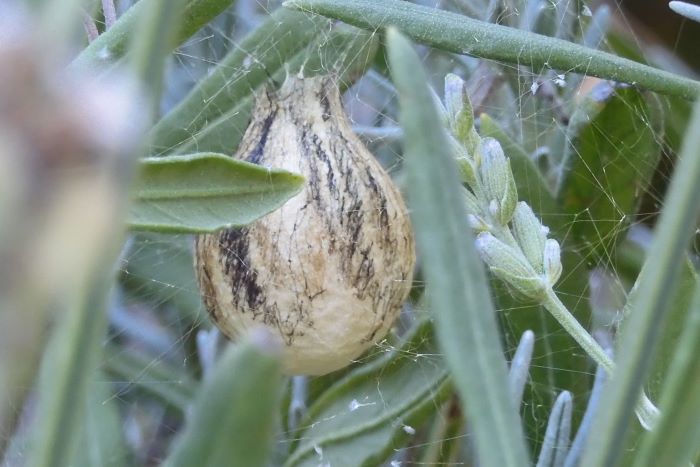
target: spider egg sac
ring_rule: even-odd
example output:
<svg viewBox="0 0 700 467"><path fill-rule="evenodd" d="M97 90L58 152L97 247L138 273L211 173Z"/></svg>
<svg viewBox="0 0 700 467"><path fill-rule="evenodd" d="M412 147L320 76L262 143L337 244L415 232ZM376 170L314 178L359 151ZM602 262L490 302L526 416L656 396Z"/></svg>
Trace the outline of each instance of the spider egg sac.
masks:
<svg viewBox="0 0 700 467"><path fill-rule="evenodd" d="M353 133L342 106L338 87L330 77L300 78L289 76L278 92L268 89L258 94L252 117L235 158L300 174L307 178L304 189L280 208L247 226L198 236L196 240L196 270L205 305L212 319L226 336L235 339L257 326L265 326L284 341L284 369L289 374L321 375L345 367L385 335L391 327L410 291L415 260L414 239L406 207L398 190L382 167Z"/></svg>

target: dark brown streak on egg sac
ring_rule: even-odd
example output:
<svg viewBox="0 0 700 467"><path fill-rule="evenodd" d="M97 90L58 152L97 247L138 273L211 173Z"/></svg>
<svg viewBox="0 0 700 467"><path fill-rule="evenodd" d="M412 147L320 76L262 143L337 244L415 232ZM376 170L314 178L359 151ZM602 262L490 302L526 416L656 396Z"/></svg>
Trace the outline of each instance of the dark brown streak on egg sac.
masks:
<svg viewBox="0 0 700 467"><path fill-rule="evenodd" d="M252 163L259 164L261 158L262 158L265 146L269 132L277 112L273 112L269 115L268 115L262 123L260 137L258 144L256 146L246 159L247 161Z"/></svg>
<svg viewBox="0 0 700 467"><path fill-rule="evenodd" d="M197 261L196 268L199 275L201 277L200 282L200 286L202 290L202 297L205 307L208 311L211 317L215 323L220 322L224 317L219 312L216 301L216 292L213 287L213 283L211 273L206 262L202 261Z"/></svg>
<svg viewBox="0 0 700 467"><path fill-rule="evenodd" d="M233 296L245 301L247 308L255 314L258 310L265 309L265 298L262 287L257 282L255 272L245 262L248 257L248 247L250 240L247 228L224 230L219 237L219 247L225 274L232 279L231 288ZM264 316L263 319L266 323L270 318Z"/></svg>
<svg viewBox="0 0 700 467"><path fill-rule="evenodd" d="M266 90L258 94L252 120L234 157L265 166L285 169L302 175L307 179L304 190L278 210L245 227L197 237L196 268L209 313L225 334L234 337L254 320L276 329L290 348L314 349L318 338L319 354L331 354L335 349L321 347L331 345L322 335L327 327L331 342L337 341L346 364L387 332L409 292L415 258L412 232L405 206L398 191L382 168L352 131L343 109L338 89L330 77L299 79L290 76L279 92ZM307 371L317 375L343 365L320 363ZM349 336L341 334L343 323L347 323ZM294 371L306 372L305 367L292 365Z"/></svg>

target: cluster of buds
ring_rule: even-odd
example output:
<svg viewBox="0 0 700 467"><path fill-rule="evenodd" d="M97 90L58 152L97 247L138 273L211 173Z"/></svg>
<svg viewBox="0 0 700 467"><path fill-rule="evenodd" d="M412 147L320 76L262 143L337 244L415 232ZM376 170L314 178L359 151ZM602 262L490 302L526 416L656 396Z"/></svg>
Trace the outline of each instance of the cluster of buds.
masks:
<svg viewBox="0 0 700 467"><path fill-rule="evenodd" d="M514 293L525 298L540 302L560 277L562 271L559 242L547 238L549 229L543 225L526 202L518 201L518 194L509 159L505 155L498 141L492 138L481 138L475 130L473 111L466 90L465 82L456 75L450 74L445 77L444 115L449 140L457 159L465 186L464 197L470 223L476 235L476 247L481 257L493 274L506 283Z"/></svg>
<svg viewBox="0 0 700 467"><path fill-rule="evenodd" d="M477 251L492 273L506 284L515 296L542 304L592 358L610 374L614 371L614 362L581 325L554 293L553 287L562 274L559 243L555 240L546 238L550 230L543 225L526 202L518 201L517 189L509 161L498 142L492 138L481 138L475 130L472 106L467 95L464 80L450 73L445 79L444 105L440 103L448 133L449 143L458 162L464 186L464 199L471 226L475 233ZM642 394L636 408L637 417L644 428L649 429L654 426L659 414L658 410L646 395Z"/></svg>

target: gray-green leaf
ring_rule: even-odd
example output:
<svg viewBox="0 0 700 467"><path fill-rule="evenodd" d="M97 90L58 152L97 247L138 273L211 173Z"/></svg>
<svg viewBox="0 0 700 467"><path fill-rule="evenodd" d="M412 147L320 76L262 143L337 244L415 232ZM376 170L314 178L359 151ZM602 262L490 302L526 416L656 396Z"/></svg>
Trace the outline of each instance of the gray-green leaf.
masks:
<svg viewBox="0 0 700 467"><path fill-rule="evenodd" d="M140 173L134 193L128 220L129 226L133 229L176 233L205 232L247 224L279 207L300 191L304 180L301 176L284 171L266 168L234 159L225 155L212 153L201 153L181 156L173 156L162 158L148 158L140 160Z"/></svg>
<svg viewBox="0 0 700 467"><path fill-rule="evenodd" d="M695 81L623 58L562 40L475 20L469 17L404 1L390 0L356 0L352 2L341 0L287 0L285 6L338 19L353 25L375 31L389 25L395 25L404 33L415 40L443 50L506 62L515 65L527 64L534 67L544 66L569 72L580 72L592 76L632 83L656 91L681 96L689 100L700 94L700 85Z"/></svg>
<svg viewBox="0 0 700 467"><path fill-rule="evenodd" d="M389 61L392 77L399 93L400 120L406 136L404 142L410 206L416 232L418 251L424 261L424 274L428 289L429 304L436 318L436 334L473 429L478 456L483 465L520 466L529 463L520 420L508 389L506 366L485 271L479 262L461 198L459 174L426 83L427 79L421 63L408 41L396 30L388 29L388 43Z"/></svg>
<svg viewBox="0 0 700 467"><path fill-rule="evenodd" d="M296 436L300 441L288 459L286 466L303 466L314 467L321 464L339 465L378 465L402 444L398 440L410 436L430 414L435 412L451 393L447 379L448 374L442 359L434 357L439 353L432 336L432 327L428 320L423 320L399 346L383 357L352 371L324 392L310 408L307 417L299 424L302 428Z"/></svg>
<svg viewBox="0 0 700 467"><path fill-rule="evenodd" d="M281 384L280 363L275 351L275 346L265 338L248 341L228 348L217 363L214 372L201 388L192 411L192 416L164 465L171 467L188 467L192 466L215 467L226 465L232 467L260 467L265 466L271 452L275 422L278 411Z"/></svg>

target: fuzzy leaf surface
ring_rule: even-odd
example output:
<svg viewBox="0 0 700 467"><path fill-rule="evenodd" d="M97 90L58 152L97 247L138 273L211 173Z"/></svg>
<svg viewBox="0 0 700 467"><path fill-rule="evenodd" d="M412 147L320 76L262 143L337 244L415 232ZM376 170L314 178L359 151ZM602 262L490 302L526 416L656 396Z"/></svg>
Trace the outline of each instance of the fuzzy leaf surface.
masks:
<svg viewBox="0 0 700 467"><path fill-rule="evenodd" d="M371 31L394 25L410 38L433 47L451 52L507 62L516 65L527 64L535 68L544 67L570 72L577 72L612 80L637 84L648 89L692 99L700 93L700 84L693 80L607 53L562 40L472 19L466 16L399 0L357 0L350 2L339 0L288 0L283 4L287 7L328 16Z"/></svg>
<svg viewBox="0 0 700 467"><path fill-rule="evenodd" d="M261 467L266 465L271 451L276 416L278 412L280 389L282 382L279 358L262 338L260 342L247 341L234 346L229 346L219 359L212 375L200 388L188 423L164 464L168 467L187 467L191 466L214 467L225 465L233 467Z"/></svg>
<svg viewBox="0 0 700 467"><path fill-rule="evenodd" d="M436 336L474 432L478 456L484 465L519 466L529 462L520 419L510 396L506 365L494 308L484 268L476 252L472 233L464 212L458 168L451 152L420 60L407 39L394 29L387 31L388 52L391 74L399 95L401 125L405 133L404 152L409 202L417 240L417 250L422 260L427 289L428 303L436 320Z"/></svg>
<svg viewBox="0 0 700 467"><path fill-rule="evenodd" d="M317 466L320 462L335 465L377 465L402 446L401 441L408 437L411 428L416 429L451 393L447 379L448 373L441 358L436 357L438 351L432 337L432 327L427 320L419 324L397 348L392 348L388 354L367 365L361 366L349 373L323 393L309 409L296 438L301 440L287 461L286 466Z"/></svg>
<svg viewBox="0 0 700 467"><path fill-rule="evenodd" d="M208 232L247 224L279 207L301 190L304 181L303 177L284 171L265 168L220 154L210 153L199 153L181 156L170 156L166 158L147 158L140 160L140 172L129 215L128 222L131 229L176 233Z"/></svg>

